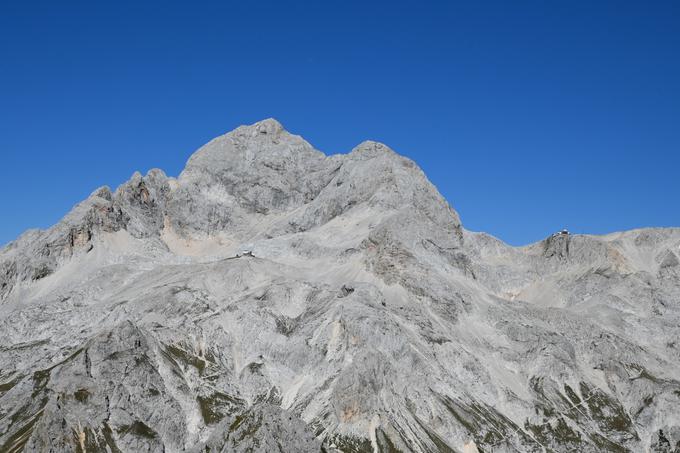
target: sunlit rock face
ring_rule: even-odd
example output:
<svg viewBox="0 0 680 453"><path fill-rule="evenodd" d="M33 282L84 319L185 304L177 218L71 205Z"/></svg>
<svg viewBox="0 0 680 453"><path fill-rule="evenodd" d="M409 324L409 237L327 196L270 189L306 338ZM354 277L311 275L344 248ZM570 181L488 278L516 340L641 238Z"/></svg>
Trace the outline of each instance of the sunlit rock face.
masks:
<svg viewBox="0 0 680 453"><path fill-rule="evenodd" d="M234 130L199 149L176 180L157 170L133 177L116 190L98 189L50 230L29 231L0 251L0 451L215 452L523 452L680 451L680 229L646 229L601 236L558 234L527 247L514 248L486 234L465 231L458 216L414 163L379 143L365 141L348 154L327 156L271 119Z"/></svg>

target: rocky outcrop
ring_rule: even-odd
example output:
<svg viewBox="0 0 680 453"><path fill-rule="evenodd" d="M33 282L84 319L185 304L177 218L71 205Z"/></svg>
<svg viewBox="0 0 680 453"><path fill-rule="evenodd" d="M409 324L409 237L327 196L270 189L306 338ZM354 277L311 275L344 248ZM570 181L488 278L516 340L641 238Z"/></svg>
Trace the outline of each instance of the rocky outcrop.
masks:
<svg viewBox="0 0 680 453"><path fill-rule="evenodd" d="M326 156L273 120L266 120L216 138L196 152L176 180L159 170L134 176L116 190L99 189L48 231L29 231L0 251L0 451L270 451L293 452L673 451L678 448L680 388L680 229L646 229L601 236L558 234L526 247L512 247L489 235L465 231L458 216L414 163L379 143L364 142L347 154Z"/></svg>

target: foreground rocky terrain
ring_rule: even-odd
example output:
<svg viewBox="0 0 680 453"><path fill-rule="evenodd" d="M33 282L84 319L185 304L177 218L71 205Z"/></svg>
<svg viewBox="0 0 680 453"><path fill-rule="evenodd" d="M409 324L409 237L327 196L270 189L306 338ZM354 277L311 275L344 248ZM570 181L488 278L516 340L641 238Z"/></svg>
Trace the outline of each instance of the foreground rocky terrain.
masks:
<svg viewBox="0 0 680 453"><path fill-rule="evenodd" d="M363 142L348 154L326 156L270 119L217 138L194 153L176 180L157 170L134 177L113 192L103 187L73 209L61 222L46 231L29 231L0 251L0 452L56 452L545 452L680 452L680 229L644 229L602 236L558 234L530 246L514 248L488 235L465 231L458 216L414 163L376 142Z"/></svg>

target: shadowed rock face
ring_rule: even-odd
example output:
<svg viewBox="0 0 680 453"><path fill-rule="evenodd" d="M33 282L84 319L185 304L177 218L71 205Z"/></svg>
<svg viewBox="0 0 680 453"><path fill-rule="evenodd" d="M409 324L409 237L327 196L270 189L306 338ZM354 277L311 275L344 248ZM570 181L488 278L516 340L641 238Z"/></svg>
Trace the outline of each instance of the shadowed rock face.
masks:
<svg viewBox="0 0 680 453"><path fill-rule="evenodd" d="M158 170L133 177L116 190L98 189L51 229L29 231L0 251L0 452L38 451L355 452L680 451L680 229L645 229L603 236L557 235L527 247L513 248L490 236L464 230L458 216L414 163L378 143L366 141L346 155L326 156L270 119L216 138L195 153L177 180Z"/></svg>

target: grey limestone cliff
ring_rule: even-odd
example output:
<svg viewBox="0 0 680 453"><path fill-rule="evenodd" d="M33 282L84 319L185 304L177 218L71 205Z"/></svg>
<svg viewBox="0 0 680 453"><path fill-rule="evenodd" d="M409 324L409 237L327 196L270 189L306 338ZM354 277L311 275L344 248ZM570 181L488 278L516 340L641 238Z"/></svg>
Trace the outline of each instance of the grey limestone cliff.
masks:
<svg viewBox="0 0 680 453"><path fill-rule="evenodd" d="M348 154L327 156L271 119L236 129L199 148L176 179L157 170L135 175L115 191L101 187L49 230L30 230L0 251L0 452L517 452L680 452L680 229L645 229L600 236L558 234L527 247L511 247L487 234L465 231L458 216L415 164L379 143L365 141Z"/></svg>

